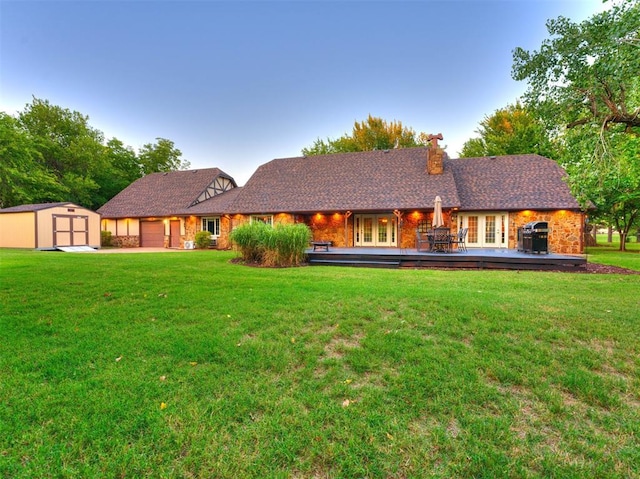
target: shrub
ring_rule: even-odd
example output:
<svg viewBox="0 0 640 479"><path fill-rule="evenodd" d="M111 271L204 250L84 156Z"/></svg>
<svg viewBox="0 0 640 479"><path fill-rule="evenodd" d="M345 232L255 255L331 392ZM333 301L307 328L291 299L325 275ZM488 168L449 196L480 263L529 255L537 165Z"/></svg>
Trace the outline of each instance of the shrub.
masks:
<svg viewBox="0 0 640 479"><path fill-rule="evenodd" d="M302 264L305 259L305 251L311 239L311 232L307 225L302 224L269 226L262 223L244 224L232 231L230 237L231 241L237 245L244 261L258 263L267 266L293 266Z"/></svg>
<svg viewBox="0 0 640 479"><path fill-rule="evenodd" d="M112 235L111 231L109 231L101 230L101 246L105 247L112 246Z"/></svg>
<svg viewBox="0 0 640 479"><path fill-rule="evenodd" d="M201 249L205 249L209 247L211 239L211 233L208 231L198 231L195 235L194 241L196 248Z"/></svg>

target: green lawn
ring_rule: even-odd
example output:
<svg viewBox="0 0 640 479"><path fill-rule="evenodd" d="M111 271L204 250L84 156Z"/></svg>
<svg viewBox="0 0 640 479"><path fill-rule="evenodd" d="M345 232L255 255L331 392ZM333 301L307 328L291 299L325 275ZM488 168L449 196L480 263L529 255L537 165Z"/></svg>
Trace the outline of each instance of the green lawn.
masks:
<svg viewBox="0 0 640 479"><path fill-rule="evenodd" d="M494 271L390 270L331 267L261 269L229 264L233 252L202 251L165 254L76 254L2 250L0 260L0 477L22 478L75 477L243 478L568 477L628 478L640 476L640 276Z"/></svg>
<svg viewBox="0 0 640 479"><path fill-rule="evenodd" d="M640 243L636 242L634 236L632 240L626 243L626 252L619 252L620 243L618 235L614 235L611 243L607 242L607 234L597 236L598 245L594 247L588 247L586 251L588 261L591 262L617 266L640 271Z"/></svg>

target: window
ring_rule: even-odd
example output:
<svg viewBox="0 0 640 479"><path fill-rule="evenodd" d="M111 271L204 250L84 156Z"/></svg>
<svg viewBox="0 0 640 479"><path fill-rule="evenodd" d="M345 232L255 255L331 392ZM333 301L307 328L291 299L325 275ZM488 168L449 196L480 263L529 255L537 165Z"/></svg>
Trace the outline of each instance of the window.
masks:
<svg viewBox="0 0 640 479"><path fill-rule="evenodd" d="M211 235L216 237L220 235L220 217L215 217L211 218L202 218L202 231L210 231Z"/></svg>
<svg viewBox="0 0 640 479"><path fill-rule="evenodd" d="M418 226L417 228L419 233L427 233L431 228L431 220L429 219L423 219L425 220L421 220L418 222Z"/></svg>
<svg viewBox="0 0 640 479"><path fill-rule="evenodd" d="M252 216L251 217L251 223L257 222L261 222L271 226L273 226L273 216L271 215L254 215Z"/></svg>

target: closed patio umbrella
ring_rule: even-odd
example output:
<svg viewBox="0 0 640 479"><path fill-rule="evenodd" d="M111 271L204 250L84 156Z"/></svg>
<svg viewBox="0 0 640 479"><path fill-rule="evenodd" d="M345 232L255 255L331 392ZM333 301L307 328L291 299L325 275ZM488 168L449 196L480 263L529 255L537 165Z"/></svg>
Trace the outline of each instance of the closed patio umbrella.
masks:
<svg viewBox="0 0 640 479"><path fill-rule="evenodd" d="M442 211L442 201L440 196L436 196L434 206L434 213L432 225L434 228L438 228L444 226L444 223Z"/></svg>

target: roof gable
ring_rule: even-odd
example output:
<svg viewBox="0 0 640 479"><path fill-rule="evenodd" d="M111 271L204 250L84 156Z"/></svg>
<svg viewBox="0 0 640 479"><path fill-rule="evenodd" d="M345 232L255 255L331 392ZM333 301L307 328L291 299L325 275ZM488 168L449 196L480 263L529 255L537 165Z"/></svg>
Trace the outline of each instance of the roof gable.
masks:
<svg viewBox="0 0 640 479"><path fill-rule="evenodd" d="M149 174L137 180L118 194L97 211L105 217L151 217L176 215L186 210L189 206L205 200L225 189L231 189L236 187L235 181L228 175L217 168L207 169L174 171Z"/></svg>

